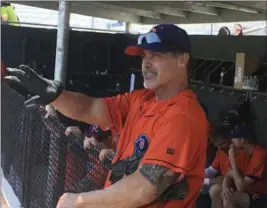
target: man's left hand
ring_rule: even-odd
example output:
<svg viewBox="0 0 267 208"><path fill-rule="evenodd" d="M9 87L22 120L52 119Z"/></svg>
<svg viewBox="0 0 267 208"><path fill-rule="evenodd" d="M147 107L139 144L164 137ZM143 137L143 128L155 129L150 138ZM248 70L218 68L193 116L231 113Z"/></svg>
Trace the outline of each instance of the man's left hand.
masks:
<svg viewBox="0 0 267 208"><path fill-rule="evenodd" d="M70 193L64 193L60 198L57 204L57 208L78 208L78 194Z"/></svg>

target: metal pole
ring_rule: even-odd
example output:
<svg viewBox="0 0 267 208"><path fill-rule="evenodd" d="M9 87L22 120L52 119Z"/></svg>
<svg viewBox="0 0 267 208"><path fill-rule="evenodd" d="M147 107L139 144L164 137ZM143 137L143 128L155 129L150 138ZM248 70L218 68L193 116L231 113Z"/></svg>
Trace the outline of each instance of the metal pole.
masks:
<svg viewBox="0 0 267 208"><path fill-rule="evenodd" d="M213 24L211 22L210 29L210 35L213 35Z"/></svg>
<svg viewBox="0 0 267 208"><path fill-rule="evenodd" d="M125 33L130 33L130 23L128 22L126 22L125 31Z"/></svg>
<svg viewBox="0 0 267 208"><path fill-rule="evenodd" d="M66 1L61 1L59 2L58 21L57 40L56 53L55 70L54 75L54 79L59 81L63 83L64 87L66 82L67 66L68 45L69 29L70 9L70 2Z"/></svg>

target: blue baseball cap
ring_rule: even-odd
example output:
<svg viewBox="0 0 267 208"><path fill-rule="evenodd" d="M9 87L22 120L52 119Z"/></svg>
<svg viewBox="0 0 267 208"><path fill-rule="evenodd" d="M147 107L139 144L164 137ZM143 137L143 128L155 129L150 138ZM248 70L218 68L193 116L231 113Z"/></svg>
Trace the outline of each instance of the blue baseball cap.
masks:
<svg viewBox="0 0 267 208"><path fill-rule="evenodd" d="M245 123L241 123L243 124L235 125L230 133L229 137L232 138L245 138L250 137L254 135L254 133L252 125L247 124Z"/></svg>
<svg viewBox="0 0 267 208"><path fill-rule="evenodd" d="M154 27L147 33L139 36L138 40L137 45L133 45L129 46L125 49L125 53L128 55L137 56L142 55L145 49L150 50L157 52L172 52L191 53L191 43L188 35L186 31L179 27L173 24L161 24Z"/></svg>

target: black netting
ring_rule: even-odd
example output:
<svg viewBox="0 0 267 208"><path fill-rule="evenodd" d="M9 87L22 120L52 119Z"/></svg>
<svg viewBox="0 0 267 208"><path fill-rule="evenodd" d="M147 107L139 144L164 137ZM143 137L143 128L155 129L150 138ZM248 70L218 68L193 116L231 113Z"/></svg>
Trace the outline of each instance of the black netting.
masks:
<svg viewBox="0 0 267 208"><path fill-rule="evenodd" d="M99 189L103 188L108 172L111 160L107 158L101 162L98 158L100 151L94 147L85 151L83 148L83 137L79 137L75 135L65 136L64 132L66 128L53 117L45 117L46 111L39 107L29 109L25 109L23 104L24 98L19 96L18 94L7 86L2 84L2 157L1 164L5 176L11 185L15 193L25 208L30 207L34 208L43 207L51 208L55 207L59 197L66 191L73 192L81 192Z"/></svg>
<svg viewBox="0 0 267 208"><path fill-rule="evenodd" d="M1 118L2 122L1 127L1 164L3 171L4 175L13 188L14 192L22 203L23 189L23 182L22 184L24 173L23 175L24 169L23 161L24 159L24 151L26 143L26 136L25 131L22 131L22 129L26 129L26 121L28 116L28 112L24 110L23 105L23 98L18 96L12 91L6 86L2 84L2 90L1 97L2 95L1 108Z"/></svg>

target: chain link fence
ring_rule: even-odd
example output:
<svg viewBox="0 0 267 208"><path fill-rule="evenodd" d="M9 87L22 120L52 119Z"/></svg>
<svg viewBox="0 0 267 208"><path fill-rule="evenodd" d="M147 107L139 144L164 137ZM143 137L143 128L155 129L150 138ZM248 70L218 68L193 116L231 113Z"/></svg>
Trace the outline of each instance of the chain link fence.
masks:
<svg viewBox="0 0 267 208"><path fill-rule="evenodd" d="M73 192L77 193L86 191L95 190L103 188L111 163L111 159L105 158L103 162L98 159L100 150L94 147L84 151L83 144L84 137L79 137L73 134L67 137L64 133L66 128L55 118L51 116L45 117L47 111L40 107L26 109L23 104L25 99L6 85L2 84L2 154L1 164L4 175L12 187L16 195L24 208L55 208L60 196L65 192Z"/></svg>

